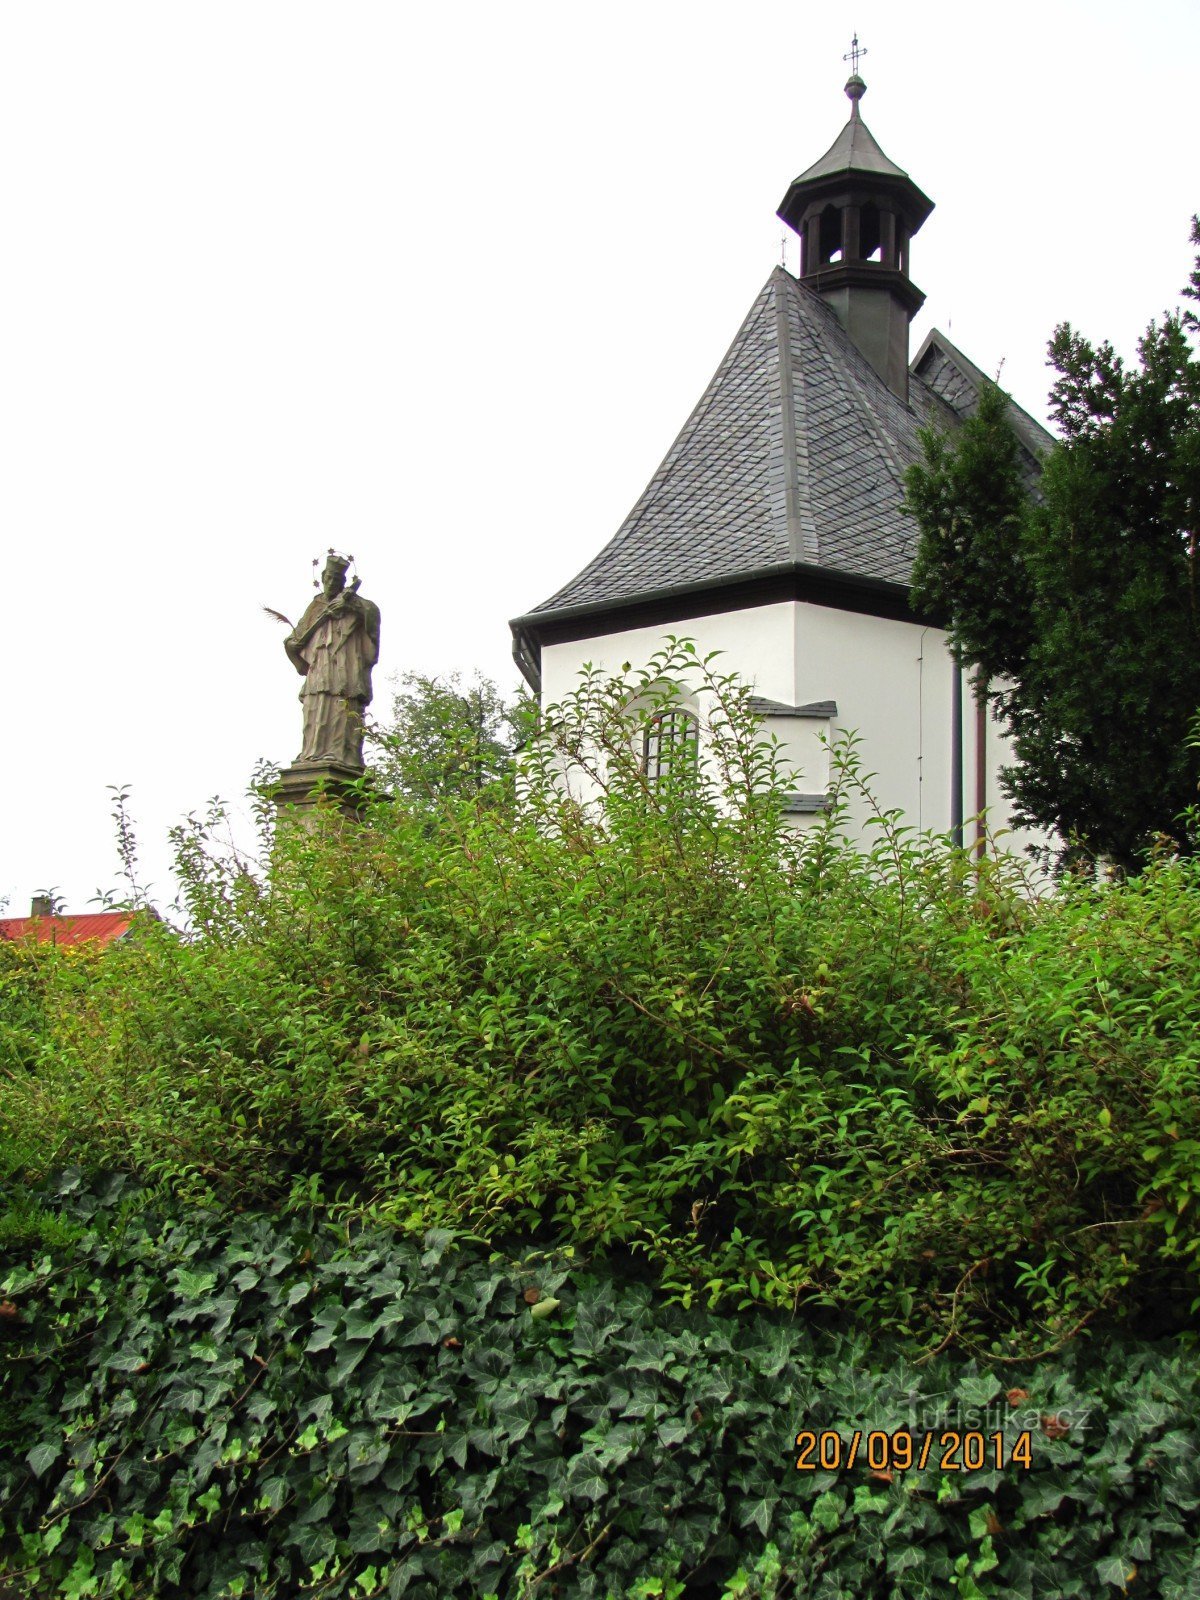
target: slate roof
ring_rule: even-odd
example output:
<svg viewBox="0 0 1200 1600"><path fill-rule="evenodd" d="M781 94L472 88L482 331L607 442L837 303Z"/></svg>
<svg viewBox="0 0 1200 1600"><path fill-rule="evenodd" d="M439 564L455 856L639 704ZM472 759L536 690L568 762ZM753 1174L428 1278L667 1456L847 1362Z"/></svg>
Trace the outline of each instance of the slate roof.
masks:
<svg viewBox="0 0 1200 1600"><path fill-rule="evenodd" d="M915 546L916 526L901 509L904 468L920 458L919 428L950 425L971 408L984 376L939 333L928 337L910 375L908 405L891 392L854 345L831 308L812 290L778 266L766 282L714 377L654 476L615 536L579 574L512 627L537 632L538 624L695 588L766 577L804 566L846 579L908 586ZM1016 406L1012 411L1034 475L1037 455L1052 443L1050 435Z"/></svg>
<svg viewBox="0 0 1200 1600"><path fill-rule="evenodd" d="M926 338L911 365L911 371L919 376L925 386L947 403L959 416L973 410L980 390L987 380L986 375L936 328ZM1054 442L1053 436L1010 398L1008 409L1009 420L1022 448L1027 482L1035 493L1040 459Z"/></svg>

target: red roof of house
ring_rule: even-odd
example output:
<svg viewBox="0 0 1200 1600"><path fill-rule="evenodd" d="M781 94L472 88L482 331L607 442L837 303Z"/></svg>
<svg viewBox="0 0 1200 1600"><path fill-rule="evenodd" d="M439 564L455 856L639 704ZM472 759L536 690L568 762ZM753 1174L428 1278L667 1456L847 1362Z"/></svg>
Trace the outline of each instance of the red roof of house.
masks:
<svg viewBox="0 0 1200 1600"><path fill-rule="evenodd" d="M90 914L5 918L0 918L0 939L17 940L32 939L36 942L69 945L88 943L110 944L121 938L134 923L134 914L130 912L103 912Z"/></svg>

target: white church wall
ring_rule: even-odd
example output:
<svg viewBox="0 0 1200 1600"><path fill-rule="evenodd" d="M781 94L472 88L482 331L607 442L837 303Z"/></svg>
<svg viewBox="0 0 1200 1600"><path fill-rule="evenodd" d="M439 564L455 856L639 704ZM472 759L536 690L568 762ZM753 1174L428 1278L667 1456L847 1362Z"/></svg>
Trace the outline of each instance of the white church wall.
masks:
<svg viewBox="0 0 1200 1600"><path fill-rule="evenodd" d="M754 684L759 695L790 702L795 675L794 662L795 638L790 601L691 619L673 625L636 628L542 647L542 704L548 706L577 688L579 671L588 663L608 674L619 674L625 661L637 668L645 664L665 645L668 635L693 640L700 656L716 650L723 653L715 664L718 670L733 671Z"/></svg>
<svg viewBox="0 0 1200 1600"><path fill-rule="evenodd" d="M1055 847L1054 837L1048 831L1012 828L1009 821L1010 806L1000 786L1001 770L1016 763L1011 744L994 715L994 708L989 708L985 741L986 763L985 788L985 807L988 831L993 835L999 835L998 847L1026 859L1031 849L1041 851ZM966 812L973 815L976 806L973 788L968 788ZM1043 886L1047 880L1040 872L1033 881ZM974 702L970 701L970 715L973 722L975 717ZM974 828L969 830L972 839L976 836Z"/></svg>
<svg viewBox="0 0 1200 1600"><path fill-rule="evenodd" d="M907 822L918 829L946 834L952 826L951 808L954 672L945 630L800 603L796 608L796 701L833 698L839 707L833 734L856 731L865 772L876 774L870 786L881 810L902 810ZM1046 834L1009 828L1009 806L999 783L1001 770L1016 759L1004 731L989 710L984 733L984 808L990 833L1002 833L1002 847L1024 857L1027 846L1043 847L1048 841ZM969 846L976 840L978 719L969 677L964 674L961 720L963 842ZM862 797L850 800L853 825L861 831L871 810Z"/></svg>
<svg viewBox="0 0 1200 1600"><path fill-rule="evenodd" d="M693 640L700 656L718 650L717 670L735 671L760 696L792 707L833 700L837 718L767 717L763 727L779 738L801 794L825 793L832 775L825 740L855 731L864 772L875 775L869 786L881 811L901 810L910 826L943 834L951 828L953 668L943 630L801 602L783 602L542 646L543 706L564 698L575 689L587 663L607 674L619 674L626 662L639 669L667 644L668 635ZM969 683L963 682L962 735L964 842L975 839L977 718ZM1007 826L1007 810L998 782L1000 768L1013 760L1000 727L990 717L985 742L986 788L989 824L993 831ZM850 796L850 821L855 833L863 834L872 811L865 795ZM1032 835L1009 834L1006 847L1019 852ZM693 692L684 698L704 718L707 708ZM812 814L793 818L800 827L812 824Z"/></svg>
<svg viewBox="0 0 1200 1600"><path fill-rule="evenodd" d="M668 646L669 637L692 640L700 657L715 651L720 653L713 665L715 671L736 672L742 680L752 683L757 694L790 703L794 671L793 657L795 633L790 602L690 619L676 624L630 629L541 647L542 703L544 708L567 697L578 687L582 670L589 665L606 675L620 676L627 662L637 672ZM682 681L674 686L682 692L679 704L697 713L702 729L713 708L696 684ZM584 804L600 792L584 773L575 770L563 774L564 788Z"/></svg>
<svg viewBox="0 0 1200 1600"><path fill-rule="evenodd" d="M799 602L795 607L797 702L831 698L839 706L833 734L856 733L860 741L858 748L865 772L876 774L870 787L881 810L901 809L911 826L942 832L950 828L952 668L943 630ZM872 812L864 795L850 796L850 816L860 830ZM973 760L972 729L964 729L964 768Z"/></svg>

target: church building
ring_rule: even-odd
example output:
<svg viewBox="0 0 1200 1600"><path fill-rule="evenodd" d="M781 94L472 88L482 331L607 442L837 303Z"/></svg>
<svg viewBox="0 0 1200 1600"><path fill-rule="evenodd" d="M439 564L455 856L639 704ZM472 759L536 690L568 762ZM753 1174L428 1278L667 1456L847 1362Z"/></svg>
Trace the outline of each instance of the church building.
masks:
<svg viewBox="0 0 1200 1600"><path fill-rule="evenodd" d="M879 807L902 810L909 824L973 841L972 819L986 807L993 830L1007 820L997 772L1011 761L999 729L978 706L951 658L940 619L914 610L908 586L918 530L902 508L904 469L921 458L919 429L951 429L974 405L985 377L942 333L932 331L910 361L909 326L925 298L910 276L912 243L933 205L909 175L886 156L860 115L865 84L855 71L846 85L850 118L828 151L790 184L777 213L800 237L800 276L776 266L755 300L711 382L637 503L611 541L557 593L511 623L515 661L544 705L570 693L585 662L615 674L625 662L643 666L671 635L693 639L700 655L721 650L718 666L750 683L767 732L778 736L799 779L787 807L801 827L824 807L830 782L829 743L853 730ZM1010 413L1032 479L1052 437L1014 404ZM646 760L661 759L660 739L646 739ZM851 803L852 824L866 819Z"/></svg>

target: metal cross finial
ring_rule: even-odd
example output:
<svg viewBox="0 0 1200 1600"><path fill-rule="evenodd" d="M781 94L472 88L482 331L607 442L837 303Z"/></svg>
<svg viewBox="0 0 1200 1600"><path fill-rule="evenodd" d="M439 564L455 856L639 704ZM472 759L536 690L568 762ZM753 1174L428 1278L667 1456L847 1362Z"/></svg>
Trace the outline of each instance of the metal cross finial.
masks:
<svg viewBox="0 0 1200 1600"><path fill-rule="evenodd" d="M853 75L857 75L860 58L869 52L864 48L860 48L856 31L853 37L851 50L843 56L843 60L851 62Z"/></svg>

